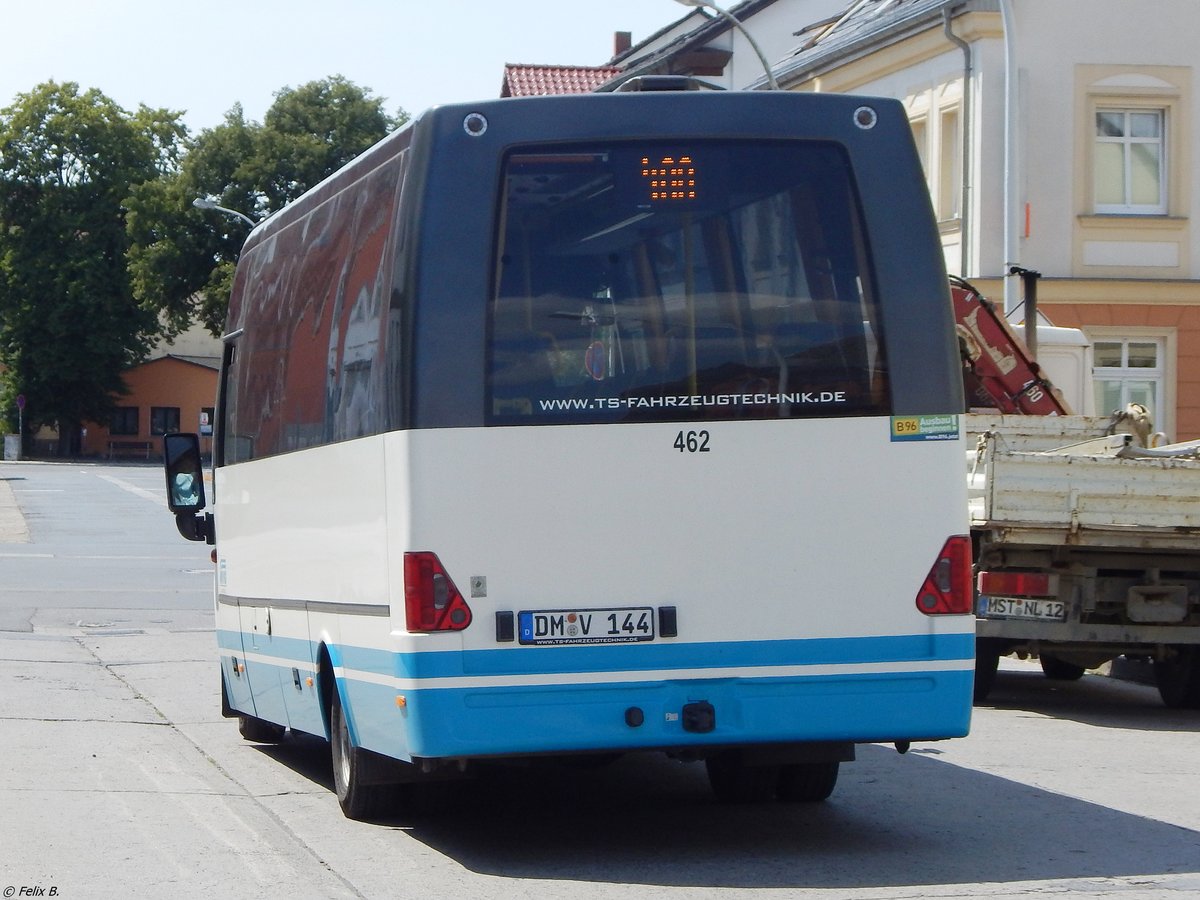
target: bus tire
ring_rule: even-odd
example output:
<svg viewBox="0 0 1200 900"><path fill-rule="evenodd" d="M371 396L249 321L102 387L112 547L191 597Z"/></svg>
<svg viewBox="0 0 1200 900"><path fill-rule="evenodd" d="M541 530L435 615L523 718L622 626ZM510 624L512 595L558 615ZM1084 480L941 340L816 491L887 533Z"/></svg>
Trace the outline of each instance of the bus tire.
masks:
<svg viewBox="0 0 1200 900"><path fill-rule="evenodd" d="M281 742L284 738L286 730L284 726L278 725L249 715L239 715L239 733L244 740L260 743L272 744Z"/></svg>
<svg viewBox="0 0 1200 900"><path fill-rule="evenodd" d="M373 753L353 745L338 692L333 690L330 712L331 754L334 787L339 805L346 817L355 820L373 820L388 812L396 803L400 786L393 783L383 783L378 780L378 768Z"/></svg>
<svg viewBox="0 0 1200 900"><path fill-rule="evenodd" d="M1165 659L1155 659L1153 666L1156 684L1164 704L1170 709L1200 709L1200 648L1189 646L1176 646L1174 655Z"/></svg>
<svg viewBox="0 0 1200 900"><path fill-rule="evenodd" d="M715 796L721 803L755 803L767 801L775 796L780 778L780 765L751 766L744 763L740 753L735 750L722 752L705 759L710 785Z"/></svg>
<svg viewBox="0 0 1200 900"><path fill-rule="evenodd" d="M820 802L826 800L832 794L837 782L840 765L839 761L791 764L783 765L780 770L777 791L778 799L787 802Z"/></svg>
<svg viewBox="0 0 1200 900"><path fill-rule="evenodd" d="M1063 681L1075 681L1081 679L1085 672L1085 667L1053 658L1042 655L1039 660L1044 675L1049 679Z"/></svg>

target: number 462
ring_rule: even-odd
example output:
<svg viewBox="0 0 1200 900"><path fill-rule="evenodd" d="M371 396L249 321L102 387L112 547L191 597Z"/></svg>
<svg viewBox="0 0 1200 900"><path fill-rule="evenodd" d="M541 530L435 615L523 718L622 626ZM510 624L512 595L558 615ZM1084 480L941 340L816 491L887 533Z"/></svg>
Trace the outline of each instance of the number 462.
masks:
<svg viewBox="0 0 1200 900"><path fill-rule="evenodd" d="M709 442L711 436L707 430L699 431L679 431L672 447L683 453L703 453L710 452Z"/></svg>

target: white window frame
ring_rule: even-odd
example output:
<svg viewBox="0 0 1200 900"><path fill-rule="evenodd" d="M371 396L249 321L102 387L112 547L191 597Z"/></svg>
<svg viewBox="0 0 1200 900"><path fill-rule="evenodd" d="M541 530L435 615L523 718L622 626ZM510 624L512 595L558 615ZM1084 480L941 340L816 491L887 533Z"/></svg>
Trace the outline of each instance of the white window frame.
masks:
<svg viewBox="0 0 1200 900"><path fill-rule="evenodd" d="M1172 330L1114 326L1109 328L1088 327L1086 333L1092 344L1093 361L1092 390L1096 396L1096 414L1103 416L1111 414L1114 409L1103 409L1098 396L1098 383L1102 381L1118 381L1123 382L1150 381L1155 383L1155 408L1150 410L1155 430L1172 436L1174 425L1174 367L1176 336ZM1131 343L1153 343L1157 344L1156 367L1128 367L1128 348ZM1107 367L1099 365L1096 347L1097 343L1120 343L1122 347L1122 367ZM1123 384L1119 410L1129 401L1127 386Z"/></svg>
<svg viewBox="0 0 1200 900"><path fill-rule="evenodd" d="M1166 108L1151 106L1144 107L1115 104L1099 104L1094 108L1092 140L1097 148L1101 145L1118 145L1122 148L1123 170L1124 202L1115 204L1096 202L1098 170L1097 154L1093 154L1092 173L1092 194L1095 213L1111 215L1166 215L1168 211L1168 130L1169 122ZM1158 202L1151 204L1139 204L1131 202L1130 193L1132 189L1134 147L1157 147L1158 172ZM1159 120L1158 136L1154 138L1135 137L1130 134L1130 116L1156 114ZM1099 119L1102 114L1121 114L1125 121L1124 134L1120 136L1102 136L1099 132Z"/></svg>
<svg viewBox="0 0 1200 900"><path fill-rule="evenodd" d="M938 160L937 213L939 221L958 220L961 216L962 183L963 179L962 170L963 112L961 100L956 100L938 107Z"/></svg>
<svg viewBox="0 0 1200 900"><path fill-rule="evenodd" d="M957 223L961 216L962 182L963 100L961 80L953 79L946 82L922 85L911 90L905 100L907 113L924 171L932 205L940 224Z"/></svg>

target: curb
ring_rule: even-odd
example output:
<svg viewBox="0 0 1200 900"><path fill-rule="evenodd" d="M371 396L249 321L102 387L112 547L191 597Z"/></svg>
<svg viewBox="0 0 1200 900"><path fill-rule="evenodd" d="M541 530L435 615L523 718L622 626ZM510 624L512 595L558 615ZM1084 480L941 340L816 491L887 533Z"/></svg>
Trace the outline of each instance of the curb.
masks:
<svg viewBox="0 0 1200 900"><path fill-rule="evenodd" d="M0 476L0 543L28 543L30 539L28 528L24 517L16 501L7 477Z"/></svg>

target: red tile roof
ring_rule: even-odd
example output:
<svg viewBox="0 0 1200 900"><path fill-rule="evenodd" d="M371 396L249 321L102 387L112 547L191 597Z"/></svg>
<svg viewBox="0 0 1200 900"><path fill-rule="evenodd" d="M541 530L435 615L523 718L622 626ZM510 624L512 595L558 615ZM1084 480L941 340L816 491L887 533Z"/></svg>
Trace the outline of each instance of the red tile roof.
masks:
<svg viewBox="0 0 1200 900"><path fill-rule="evenodd" d="M514 97L592 92L596 87L620 73L620 68L609 66L581 66L506 64L501 97Z"/></svg>

